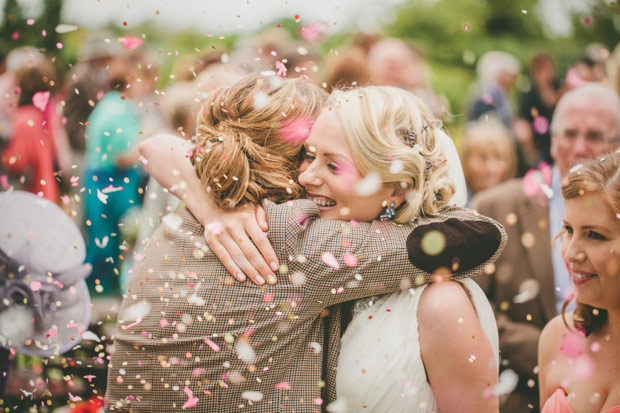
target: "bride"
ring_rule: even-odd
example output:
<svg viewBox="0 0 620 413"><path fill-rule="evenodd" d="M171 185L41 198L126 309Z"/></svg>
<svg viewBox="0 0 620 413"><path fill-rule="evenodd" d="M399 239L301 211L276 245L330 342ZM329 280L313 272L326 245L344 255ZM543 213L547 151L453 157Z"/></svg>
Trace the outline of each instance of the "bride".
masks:
<svg viewBox="0 0 620 413"><path fill-rule="evenodd" d="M473 280L445 281L438 282L355 304L354 317L343 336L339 356L336 361L330 348L326 349L325 381L336 371L337 400L327 407L327 411L414 411L419 412L454 411L490 412L498 410L498 399L494 392L498 369L498 336L493 312L484 294ZM310 198L318 204L321 218L362 222L379 219L401 224L414 221L420 216L441 215L454 191L454 186L448 178L445 158L438 154L437 142L446 139L426 106L411 93L391 87L367 87L333 92L304 145L299 181ZM247 271L257 260L255 251L248 255L247 248L254 241L264 252L266 237L256 237L257 228L267 229L263 210L247 207L242 211L225 211L213 208L205 191L191 190L184 194L188 207L204 226L216 219L222 223L222 231L210 231L207 237L209 245L229 271L237 277L241 269L255 282L262 285L271 274ZM188 165L181 141L163 144L158 138L144 143L142 148L149 161L151 174L166 187L182 181L190 188L201 188L196 175ZM407 244L411 260L426 271L438 273L441 251L451 248L452 237L436 236L440 231L449 235L451 222L439 220L427 226L425 236L410 237ZM404 183L401 187L403 194L385 207L381 216L374 212L374 203L381 203L381 192L369 195L358 193L372 186L370 176L380 181L376 186ZM472 249L457 254L461 260L453 262L454 268L465 269L471 259L479 264L478 250ZM457 157L447 162L462 175ZM407 171L415 171L418 162L422 162L417 174L407 175ZM182 171L179 179L170 173L173 169ZM274 254L266 260L277 268ZM475 224L468 236L476 236ZM327 331L339 336L340 331Z"/></svg>

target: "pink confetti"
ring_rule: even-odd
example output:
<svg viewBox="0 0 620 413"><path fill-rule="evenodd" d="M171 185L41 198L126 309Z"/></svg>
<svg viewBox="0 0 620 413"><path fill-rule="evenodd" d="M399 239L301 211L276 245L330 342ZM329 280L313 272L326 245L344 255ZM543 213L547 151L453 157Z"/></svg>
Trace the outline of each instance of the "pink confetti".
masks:
<svg viewBox="0 0 620 413"><path fill-rule="evenodd" d="M200 375L200 373L201 375L203 370L200 368L195 368L192 373L193 376L195 377Z"/></svg>
<svg viewBox="0 0 620 413"><path fill-rule="evenodd" d="M583 353L586 343L584 335L580 333L569 332L564 335L561 342L560 346L560 350L563 355L569 358L573 358Z"/></svg>
<svg viewBox="0 0 620 413"><path fill-rule="evenodd" d="M132 50L137 48L138 47L143 43L143 39L139 37L131 36L127 36L129 37L124 37L121 39L121 43L122 47L128 50Z"/></svg>
<svg viewBox="0 0 620 413"><path fill-rule="evenodd" d="M14 32L12 35L12 39L15 40L19 39L19 34L18 32Z"/></svg>
<svg viewBox="0 0 620 413"><path fill-rule="evenodd" d="M280 137L287 142L295 144L301 143L305 142L308 138L314 122L314 119L294 119L283 124L280 129Z"/></svg>
<svg viewBox="0 0 620 413"><path fill-rule="evenodd" d="M593 19L590 17L586 17L584 18L584 22L587 26L591 26L593 22Z"/></svg>
<svg viewBox="0 0 620 413"><path fill-rule="evenodd" d="M26 20L26 22L28 26L32 26L35 22L35 19L31 18L30 18Z"/></svg>
<svg viewBox="0 0 620 413"><path fill-rule="evenodd" d="M64 288L64 286L60 281L56 280L52 282L52 284L57 286L62 289Z"/></svg>
<svg viewBox="0 0 620 413"><path fill-rule="evenodd" d="M290 389L290 382L282 382L275 385L275 388L279 390L285 390Z"/></svg>
<svg viewBox="0 0 620 413"><path fill-rule="evenodd" d="M533 128L536 133L541 134L545 134L548 132L549 128L549 123L548 119L542 116L536 116L533 121Z"/></svg>
<svg viewBox="0 0 620 413"><path fill-rule="evenodd" d="M82 398L78 396L73 396L71 392L68 392L68 395L71 401L74 402L82 401Z"/></svg>
<svg viewBox="0 0 620 413"><path fill-rule="evenodd" d="M346 255L345 253L344 259L345 265L347 265L349 267L355 267L358 265L358 261L355 255L351 254L352 253L347 253Z"/></svg>
<svg viewBox="0 0 620 413"><path fill-rule="evenodd" d="M30 283L30 287L32 291L38 291L41 287L41 282L37 281L33 281Z"/></svg>
<svg viewBox="0 0 620 413"><path fill-rule="evenodd" d="M280 61L276 61L275 64L277 71L277 75L282 77L286 76L287 72L287 69L285 65Z"/></svg>
<svg viewBox="0 0 620 413"><path fill-rule="evenodd" d="M184 409L194 407L196 407L199 401L199 399L198 398L193 396L193 392L190 390L188 386L184 386L184 393L187 395L188 399L184 404L182 407Z"/></svg>
<svg viewBox="0 0 620 413"><path fill-rule="evenodd" d="M33 105L38 109L43 112L46 108L48 104L50 96L50 92L48 91L44 91L46 92L36 92L33 97L32 100Z"/></svg>
<svg viewBox="0 0 620 413"><path fill-rule="evenodd" d="M10 187L8 183L8 176L7 174L4 174L0 175L0 182L4 190L6 190L10 189Z"/></svg>
<svg viewBox="0 0 620 413"><path fill-rule="evenodd" d="M315 398L313 401L315 405L317 405L321 406L323 403L323 399L319 398Z"/></svg>
<svg viewBox="0 0 620 413"><path fill-rule="evenodd" d="M42 37L46 37L47 36L47 32L46 30L42 30L41 35L42 33Z"/></svg>
<svg viewBox="0 0 620 413"><path fill-rule="evenodd" d="M572 365L572 377L578 378L580 380L587 380L591 377L593 373L595 368L593 360L585 354L584 354L577 357Z"/></svg>
<svg viewBox="0 0 620 413"><path fill-rule="evenodd" d="M161 328L163 328L169 325L169 322L165 319L160 319L159 323Z"/></svg>
<svg viewBox="0 0 620 413"><path fill-rule="evenodd" d="M143 320L140 318L138 318L135 322L130 324L125 327L128 329L136 326Z"/></svg>
<svg viewBox="0 0 620 413"><path fill-rule="evenodd" d="M99 90L101 91L98 91L97 96L96 94L97 100L101 100L102 99L104 95L104 91L103 90Z"/></svg>
<svg viewBox="0 0 620 413"><path fill-rule="evenodd" d="M220 351L220 347L215 343L209 339L205 339L205 342L213 351L218 352Z"/></svg>
<svg viewBox="0 0 620 413"><path fill-rule="evenodd" d="M56 46L58 49L62 49L63 48L63 44L61 42L57 42L56 45Z"/></svg>
<svg viewBox="0 0 620 413"><path fill-rule="evenodd" d="M46 334L46 338L52 338L57 336L57 330L53 328L50 328Z"/></svg>
<svg viewBox="0 0 620 413"><path fill-rule="evenodd" d="M322 261L327 265L337 270L341 268L338 262L332 253L328 252L326 252L322 254Z"/></svg>
<svg viewBox="0 0 620 413"><path fill-rule="evenodd" d="M323 22L316 22L311 24L304 26L300 28L299 33L300 37L307 42L312 44L316 44L320 43L322 39L322 35L326 32L329 27L327 23Z"/></svg>
<svg viewBox="0 0 620 413"><path fill-rule="evenodd" d="M205 228L207 232L211 234L216 235L220 234L222 231L222 225L219 221L215 220L213 220L207 224Z"/></svg>
<svg viewBox="0 0 620 413"><path fill-rule="evenodd" d="M539 165L538 169L532 169L527 172L523 178L523 190L525 195L529 197L535 196L539 194L544 194L543 185L548 187L551 183L551 174L552 176L551 167L542 161Z"/></svg>

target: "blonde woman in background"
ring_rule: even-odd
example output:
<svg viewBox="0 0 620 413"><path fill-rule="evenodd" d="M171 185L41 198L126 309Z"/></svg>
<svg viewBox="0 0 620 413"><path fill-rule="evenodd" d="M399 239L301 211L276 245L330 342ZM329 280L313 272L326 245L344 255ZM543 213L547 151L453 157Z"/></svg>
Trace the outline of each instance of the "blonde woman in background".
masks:
<svg viewBox="0 0 620 413"><path fill-rule="evenodd" d="M516 172L516 153L514 141L510 136L508 130L498 121L490 119L473 122L467 125L460 139L459 146L459 154L463 167L467 188L467 207L473 196L480 191L490 188L515 176Z"/></svg>

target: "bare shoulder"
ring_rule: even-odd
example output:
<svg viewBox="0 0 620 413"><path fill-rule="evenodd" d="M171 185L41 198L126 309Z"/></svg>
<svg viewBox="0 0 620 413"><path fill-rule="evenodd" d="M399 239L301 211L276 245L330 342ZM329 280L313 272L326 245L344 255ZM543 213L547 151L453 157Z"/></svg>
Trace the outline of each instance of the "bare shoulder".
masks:
<svg viewBox="0 0 620 413"><path fill-rule="evenodd" d="M443 282L433 283L427 286L421 295L418 307L418 320L421 329L431 328L432 330L439 331L448 326L454 327L454 322L460 320L466 320L472 317L477 318L474 308L467 293L461 283L454 281L441 281Z"/></svg>
<svg viewBox="0 0 620 413"><path fill-rule="evenodd" d="M566 313L564 319L560 314L549 321L543 329L540 336L538 349L539 359L539 363L543 364L555 358L555 357L560 351L561 343L564 335L574 328L572 320L572 313ZM564 320L565 319L569 327L568 329Z"/></svg>

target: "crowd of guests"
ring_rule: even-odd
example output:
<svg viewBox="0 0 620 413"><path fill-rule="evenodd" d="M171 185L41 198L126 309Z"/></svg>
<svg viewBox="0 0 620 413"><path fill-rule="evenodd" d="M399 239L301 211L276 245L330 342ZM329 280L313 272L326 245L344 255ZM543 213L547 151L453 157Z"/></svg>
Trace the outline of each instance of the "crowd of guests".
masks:
<svg viewBox="0 0 620 413"><path fill-rule="evenodd" d="M531 57L527 74L518 58L502 51L490 51L481 56L476 67L477 80L466 102L467 123L453 133L466 183L465 205L501 223L508 237L504 252L476 280L490 303L497 322L500 378L510 383L499 399L502 412L538 411L550 397L544 411L599 409L611 412L620 402L620 389L616 386L618 366L617 294L620 263L614 247L619 241L618 155L607 155L620 148L620 47L614 53L594 44L572 63L561 78L553 55L544 51ZM85 37L79 61L62 77L53 58L29 47L0 55L0 182L3 191L23 189L60 206L79 226L85 238L86 261L93 270L87 280L94 306L93 322L111 310L136 280L148 281L149 273L133 274L155 229L180 202L175 196L189 180L159 183L147 173L156 163L141 156L138 148L144 139L163 130L187 141L206 125L200 109L205 101L226 105L216 99L223 89L252 73L290 79L298 77L329 93L344 87L391 86L411 92L427 106L429 118L449 124L455 121L447 98L433 91L430 68L421 49L400 39L358 35L347 45L323 59L308 43L290 39L284 31L273 29L244 41L228 54L214 53L178 59L170 84L162 91L157 88L160 61L144 46L122 48L120 40L99 32ZM238 152L252 158L264 156L247 142L220 154L219 163L232 162ZM433 379L443 373L430 362L433 352L420 350L431 364L421 367ZM267 92L258 91L251 104L259 108L268 103ZM272 268L250 276L271 283ZM352 203L353 218L363 224L376 216L358 217ZM172 177L183 176L183 167L165 170ZM200 154L191 154L196 170L201 173ZM424 204L412 217L433 210L434 206ZM232 196L227 192L218 206L225 209ZM527 79L528 88L515 88L519 77ZM313 187L310 178L298 177L305 188ZM220 120L219 132L234 126ZM125 354L138 349L123 342ZM491 337L484 324L476 332ZM112 394L122 399L124 394L116 386ZM339 302L362 298L343 295ZM213 174L217 165L201 166ZM481 305L476 301L477 317L482 318ZM324 339L317 331L311 330L318 342ZM335 392L335 382L328 381L328 390ZM584 332L570 340L570 331ZM587 160L599 160L593 164L579 166ZM308 318L320 316L311 309ZM200 211L191 210L200 222ZM297 198L288 193L281 200ZM303 390L300 397L315 393ZM110 371L118 376L118 365Z"/></svg>

